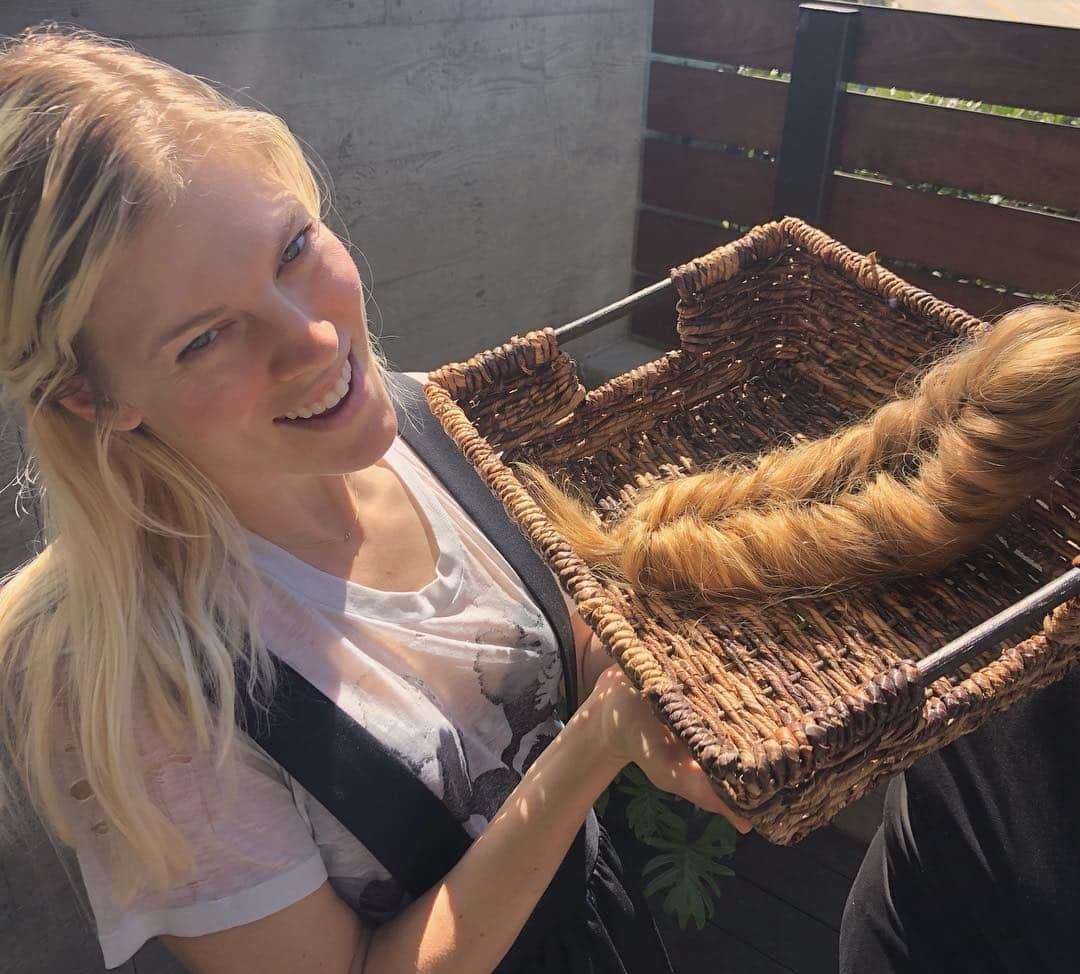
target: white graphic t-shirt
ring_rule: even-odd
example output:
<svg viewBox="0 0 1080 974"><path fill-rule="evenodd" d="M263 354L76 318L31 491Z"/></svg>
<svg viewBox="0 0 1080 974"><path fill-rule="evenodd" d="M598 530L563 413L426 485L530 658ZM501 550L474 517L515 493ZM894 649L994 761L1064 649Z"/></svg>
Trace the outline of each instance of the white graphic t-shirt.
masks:
<svg viewBox="0 0 1080 974"><path fill-rule="evenodd" d="M429 520L439 549L436 578L415 593L377 591L324 573L256 535L250 536L254 557L272 598L261 624L268 647L396 753L474 837L479 835L533 760L562 727L555 710L562 673L554 633L515 572L409 446L399 436L384 457ZM74 761L62 769L79 815L81 840L76 849L107 967L121 966L148 938L164 933L191 937L255 921L301 899L327 881L369 923L387 918L407 903L407 895L358 841L267 754L243 762L237 788L227 789L209 759L167 748L142 717L138 737L151 797L192 844L196 862L195 876L167 893L146 892L121 909L111 881L103 816ZM392 797L367 793L358 781L355 800L377 803L394 816Z"/></svg>

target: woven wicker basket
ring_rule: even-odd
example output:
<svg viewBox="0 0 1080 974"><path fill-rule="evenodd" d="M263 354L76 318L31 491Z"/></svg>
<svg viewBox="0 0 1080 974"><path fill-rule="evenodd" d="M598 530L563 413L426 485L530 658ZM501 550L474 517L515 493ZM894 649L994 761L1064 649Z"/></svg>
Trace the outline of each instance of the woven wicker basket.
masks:
<svg viewBox="0 0 1080 974"><path fill-rule="evenodd" d="M565 472L589 492L601 517L608 519L654 479L684 476L725 455L755 453L799 434L814 438L857 418L896 393L897 381L929 363L944 344L985 324L935 298L799 221L787 219L754 229L743 238L673 271L681 348L586 393L572 359L559 349L552 329L538 330L431 374L426 393L434 413L545 557L605 645L710 775L721 795L772 842L791 843L818 827L880 780L969 731L1021 696L1060 677L1075 660L1080 636L1076 599L1055 608L1036 635L997 648L924 686L914 662L1067 569L1079 549L1080 486L1073 468L1061 473L1009 520L996 538L940 575L903 580L820 599L717 606L690 614L673 603L600 581L547 521L506 463L524 458L553 473Z"/></svg>

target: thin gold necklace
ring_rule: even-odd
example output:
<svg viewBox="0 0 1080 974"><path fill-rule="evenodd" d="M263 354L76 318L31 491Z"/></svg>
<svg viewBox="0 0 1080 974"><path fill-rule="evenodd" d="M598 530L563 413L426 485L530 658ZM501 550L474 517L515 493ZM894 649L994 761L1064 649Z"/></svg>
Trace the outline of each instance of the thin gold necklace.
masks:
<svg viewBox="0 0 1080 974"><path fill-rule="evenodd" d="M312 547L321 546L333 543L346 543L351 539L354 530L357 526L359 521L359 511L356 506L356 498L351 486L347 481L346 485L354 504L354 514L352 520L340 540L336 536L332 538L319 541L302 544L289 544L287 547L295 549L306 549Z"/></svg>

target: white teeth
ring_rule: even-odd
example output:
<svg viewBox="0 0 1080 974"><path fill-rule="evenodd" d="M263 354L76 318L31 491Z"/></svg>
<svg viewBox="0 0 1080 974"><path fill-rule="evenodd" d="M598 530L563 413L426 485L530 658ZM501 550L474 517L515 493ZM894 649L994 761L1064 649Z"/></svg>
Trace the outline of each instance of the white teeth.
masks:
<svg viewBox="0 0 1080 974"><path fill-rule="evenodd" d="M299 419L306 419L319 415L337 405L348 392L352 375L352 368L347 358L341 371L340 377L334 388L329 392L321 402L306 407L296 412L285 413L284 418L292 420Z"/></svg>

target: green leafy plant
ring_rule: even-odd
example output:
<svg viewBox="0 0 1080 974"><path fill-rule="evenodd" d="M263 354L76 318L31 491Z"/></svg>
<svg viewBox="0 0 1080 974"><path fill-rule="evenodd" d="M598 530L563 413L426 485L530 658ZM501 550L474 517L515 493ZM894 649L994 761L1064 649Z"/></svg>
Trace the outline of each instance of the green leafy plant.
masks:
<svg viewBox="0 0 1080 974"><path fill-rule="evenodd" d="M715 911L715 899L721 896L718 878L735 875L732 870L718 861L731 855L735 849L734 830L723 817L712 815L700 833L693 840L688 837L686 823L680 818L671 838L656 838L649 844L662 851L643 866L643 877L647 880L644 890L647 897L664 893L662 909L676 918L681 929L686 929L689 920L693 919L698 930L702 930Z"/></svg>
<svg viewBox="0 0 1080 974"><path fill-rule="evenodd" d="M735 873L720 861L734 854L737 833L725 819L698 809L681 799L657 789L640 769L631 764L619 777L597 805L600 814L607 810L611 791L615 790L624 802L627 823L638 843L658 851L641 866L646 897L662 897L659 907L685 930L692 919L700 931L714 914L717 900L722 894L720 880Z"/></svg>
<svg viewBox="0 0 1080 974"><path fill-rule="evenodd" d="M675 808L678 799L655 788L641 770L632 765L619 786L629 799L626 810L628 823L639 841L651 845L657 840L677 834L680 828L685 834L685 824Z"/></svg>

